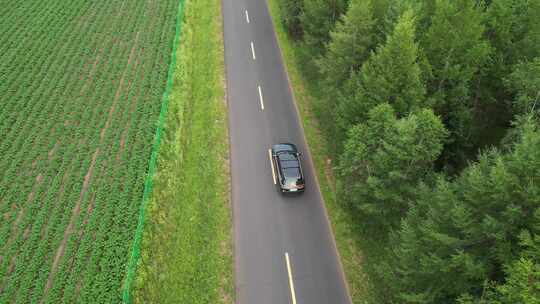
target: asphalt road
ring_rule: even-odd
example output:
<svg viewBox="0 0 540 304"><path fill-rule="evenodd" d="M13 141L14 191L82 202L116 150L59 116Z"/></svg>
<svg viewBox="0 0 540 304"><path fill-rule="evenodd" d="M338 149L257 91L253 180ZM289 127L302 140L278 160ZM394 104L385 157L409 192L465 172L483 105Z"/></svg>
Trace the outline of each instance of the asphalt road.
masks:
<svg viewBox="0 0 540 304"><path fill-rule="evenodd" d="M338 304L350 302L328 221L315 177L309 152L306 147L299 119L292 98L270 15L265 0L222 0L223 6L225 54L230 127L232 192L234 227L237 304ZM306 180L306 192L296 196L282 196L273 183L271 164L268 151L275 142L290 142L295 144L303 154L303 163Z"/></svg>

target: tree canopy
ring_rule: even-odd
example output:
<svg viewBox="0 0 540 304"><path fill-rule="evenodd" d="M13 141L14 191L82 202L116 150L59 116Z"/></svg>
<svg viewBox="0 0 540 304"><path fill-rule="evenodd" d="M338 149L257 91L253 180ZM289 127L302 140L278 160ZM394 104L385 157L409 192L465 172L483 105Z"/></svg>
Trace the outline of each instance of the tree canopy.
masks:
<svg viewBox="0 0 540 304"><path fill-rule="evenodd" d="M338 19L345 9L345 2L342 0L310 0L304 2L303 11L300 17L304 34L305 43L308 45L312 53L316 56L323 54L325 46L330 39L330 33L333 28L335 23Z"/></svg>
<svg viewBox="0 0 540 304"><path fill-rule="evenodd" d="M367 122L356 125L349 131L343 154L340 162L339 173L342 178L340 190L343 199L353 207L363 213L377 218L381 225L391 225L399 222L400 218L405 215L408 208L408 202L415 198L417 185L431 170L434 162L441 152L445 138L447 134L440 120L432 111L427 109L412 113L406 117L398 119L393 108L386 103L373 108L369 113Z"/></svg>
<svg viewBox="0 0 540 304"><path fill-rule="evenodd" d="M520 129L520 138L508 154L493 150L482 154L478 162L472 164L453 182L440 177L434 190L423 186L418 199L412 206L394 238L394 266L398 289L397 298L406 303L452 303L459 298L481 297L484 283L501 284L492 290L493 296L507 299L519 297L521 292L529 289L538 301L540 295L537 281L536 288L523 281L524 287L509 279L505 281L504 271L514 276L522 276L527 273L538 276L538 253L530 250L539 248L537 232L540 227L540 151L540 133L536 123L529 119Z"/></svg>
<svg viewBox="0 0 540 304"><path fill-rule="evenodd" d="M399 117L405 116L413 110L421 108L425 98L425 89L418 60L418 45L415 41L414 18L412 11L406 11L400 18L393 31L388 37L386 43L377 48L366 61L358 72L353 74L342 95L338 107L338 122L345 129L365 119L369 110L381 103L390 103Z"/></svg>
<svg viewBox="0 0 540 304"><path fill-rule="evenodd" d="M365 60L373 46L373 28L374 24L371 1L361 0L351 0L350 6L347 12L338 22L335 29L330 34L330 41L326 48L325 56L318 62L321 72L327 80L329 87L338 87L349 78L351 74L359 69L361 63Z"/></svg>

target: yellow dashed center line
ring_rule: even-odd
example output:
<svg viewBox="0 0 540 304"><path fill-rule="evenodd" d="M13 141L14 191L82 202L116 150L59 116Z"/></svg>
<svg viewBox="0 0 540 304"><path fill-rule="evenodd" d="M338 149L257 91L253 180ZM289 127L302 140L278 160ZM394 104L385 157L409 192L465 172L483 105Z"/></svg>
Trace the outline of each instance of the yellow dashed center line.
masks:
<svg viewBox="0 0 540 304"><path fill-rule="evenodd" d="M272 156L271 149L268 149L269 158L271 166L272 175L274 184L276 184L276 177L274 169L273 161Z"/></svg>
<svg viewBox="0 0 540 304"><path fill-rule="evenodd" d="M291 294L292 304L296 304L296 299L294 285L292 275L291 265L288 253L286 251L285 253L286 263L288 274L290 290L291 290Z"/></svg>

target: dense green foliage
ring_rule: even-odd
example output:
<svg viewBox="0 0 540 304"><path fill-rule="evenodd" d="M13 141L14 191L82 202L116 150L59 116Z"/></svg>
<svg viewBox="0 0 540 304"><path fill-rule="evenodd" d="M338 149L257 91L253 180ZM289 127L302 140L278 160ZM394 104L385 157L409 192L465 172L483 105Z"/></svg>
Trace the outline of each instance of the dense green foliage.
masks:
<svg viewBox="0 0 540 304"><path fill-rule="evenodd" d="M281 16L281 20L288 32L291 37L298 38L302 37L303 32L301 24L301 14L303 10L303 0L289 0L285 1L281 1L280 4L282 11L287 13Z"/></svg>
<svg viewBox="0 0 540 304"><path fill-rule="evenodd" d="M447 134L439 118L435 116L431 110L423 110L398 120L390 104L382 104L369 111L367 122L356 125L349 130L348 138L341 159L339 172L342 176L340 190L344 199L356 209L368 216L378 218L378 222L388 225L397 224L402 216L406 213L409 201L416 198L416 184L431 172L434 160L438 157L442 150L444 140Z"/></svg>
<svg viewBox="0 0 540 304"><path fill-rule="evenodd" d="M370 109L381 103L390 103L400 118L413 111L422 107L425 97L425 88L421 78L420 68L418 62L418 47L414 40L414 20L412 16L412 11L407 11L398 21L392 33L388 36L387 41L376 50L363 64L360 71L352 75L341 95L337 110L337 120L339 127L346 130L355 124L364 121Z"/></svg>
<svg viewBox="0 0 540 304"><path fill-rule="evenodd" d="M514 92L515 96L512 102L515 113L522 114L530 112L538 113L540 110L540 57L538 57L528 62L521 62L515 65L513 71L506 79L506 84L510 92Z"/></svg>
<svg viewBox="0 0 540 304"><path fill-rule="evenodd" d="M149 2L133 1L28 1L3 2L0 15L0 204L0 303L117 303L121 301L121 290L137 221L157 119L160 112L175 31L178 2L173 0Z"/></svg>
<svg viewBox="0 0 540 304"><path fill-rule="evenodd" d="M234 303L232 272L231 222L229 205L228 143L224 80L224 64L223 41L220 2L201 0L186 0L184 8L184 23L182 27L181 43L177 52L177 60L169 107L152 195L148 207L148 213L144 233L141 262L138 268L136 283L132 292L135 303L220 303Z"/></svg>
<svg viewBox="0 0 540 304"><path fill-rule="evenodd" d="M495 150L483 153L478 162L470 165L452 182L439 177L434 190L424 186L419 188L420 196L413 204L396 235L393 252L395 264L391 267L395 272L397 296L401 301L417 303L448 303L463 294L480 295L485 280L502 280L505 266L511 276L523 276L523 263L531 263L528 273L533 276L533 270L539 268L540 253L534 245L540 224L540 131L535 123L529 120L521 126L520 137L507 154ZM534 291L530 295L540 300L539 282L526 280L521 287L513 286L519 293L506 295L512 297L520 296L520 288L530 288ZM509 279L507 289L514 283ZM521 258L529 260L519 262Z"/></svg>
<svg viewBox="0 0 540 304"><path fill-rule="evenodd" d="M360 0L353 0L346 14L338 22L335 30L330 33L331 41L327 44L325 57L321 59L318 63L321 72L328 81L327 86L331 88L339 88L343 82L347 80L351 74L359 69L360 65L367 57L374 44L373 39L373 28L374 24L372 16L372 10L370 1Z"/></svg>
<svg viewBox="0 0 540 304"><path fill-rule="evenodd" d="M475 76L484 65L489 55L490 47L487 41L483 38L485 29L482 8L470 0L444 1L438 0L436 4L435 10L431 18L431 24L421 42L430 67L429 71L426 76L429 96L437 113L441 115L446 126L451 133L451 140L448 144L443 160L446 166L453 170L464 165L471 142L471 132L475 90L474 80Z"/></svg>
<svg viewBox="0 0 540 304"><path fill-rule="evenodd" d="M311 53L315 56L318 56L324 52L325 46L330 39L330 33L333 28L335 23L338 19L345 9L345 4L344 0L312 0L303 2L303 9L300 17L305 43L310 46Z"/></svg>
<svg viewBox="0 0 540 304"><path fill-rule="evenodd" d="M351 0L339 19L333 17L329 0L304 0L300 23L304 36L297 46L301 51L301 65L317 99L315 108L319 121L329 125L323 126L333 157L337 159L337 194L339 202L357 222L364 244L383 243L375 256L365 256L373 265L369 277L380 294L376 303L540 303L540 137L539 125L540 85L540 0L493 0L489 1L445 0L367 1Z"/></svg>

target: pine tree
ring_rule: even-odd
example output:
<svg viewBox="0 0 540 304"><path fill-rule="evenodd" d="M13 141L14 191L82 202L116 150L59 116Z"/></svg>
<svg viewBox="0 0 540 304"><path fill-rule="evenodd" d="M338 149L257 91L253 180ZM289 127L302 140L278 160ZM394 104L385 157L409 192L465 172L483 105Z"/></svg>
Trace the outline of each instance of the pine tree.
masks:
<svg viewBox="0 0 540 304"><path fill-rule="evenodd" d="M506 271L506 283L496 287L494 292L490 292L485 303L502 304L540 304L540 263L534 261L530 259L522 258L509 266Z"/></svg>
<svg viewBox="0 0 540 304"><path fill-rule="evenodd" d="M391 34L396 24L389 24L386 19L388 12L390 8L397 0L373 0L372 3L372 10L374 22L375 22L373 30L374 32L374 39L377 45L385 42L387 36ZM402 12L400 13L394 21L397 21Z"/></svg>
<svg viewBox="0 0 540 304"><path fill-rule="evenodd" d="M525 114L529 112L535 112L540 113L540 57L538 57L529 62L523 62L516 65L511 75L507 78L506 83L507 86L510 91L515 93L516 97L513 101L513 107L516 114Z"/></svg>
<svg viewBox="0 0 540 304"><path fill-rule="evenodd" d="M527 29L528 29L522 41L520 41L519 46L522 51L522 56L528 59L531 59L536 57L540 57L540 48L538 47L540 44L540 22L538 21L540 18L540 1L535 0L528 1L529 6L527 12L525 20Z"/></svg>
<svg viewBox="0 0 540 304"><path fill-rule="evenodd" d="M481 297L476 297L470 294L466 294L461 296L458 301L459 304L536 304L540 303L540 209L536 209L534 223L530 225L531 229L522 231L520 235L520 248L523 249L518 259L505 265L504 270L505 274L504 283L500 284L493 282L486 285Z"/></svg>
<svg viewBox="0 0 540 304"><path fill-rule="evenodd" d="M434 190L417 191L422 194L414 203L392 243L394 255L395 283L399 291L397 298L403 303L453 303L457 298L463 303L475 302L482 296L485 281L500 284L505 283L505 274L503 270L521 258L533 259L538 257L539 246L532 246L530 235L536 235L540 224L540 149L540 131L533 119L529 117L524 125L519 128L520 139L509 153L504 154L495 150L482 155L477 163L470 165L455 181L449 182L441 178ZM506 282L511 282L510 277Z"/></svg>
<svg viewBox="0 0 540 304"><path fill-rule="evenodd" d="M435 12L437 5L437 0L407 0L414 9L418 17L418 21L417 32L420 37L424 36L430 27L432 22L432 18Z"/></svg>
<svg viewBox="0 0 540 304"><path fill-rule="evenodd" d="M494 47L497 51L497 62L505 66L510 66L524 60L530 60L535 57L540 56L540 51L538 47L540 44L540 22L537 21L540 16L540 1L535 0L531 1L511 0L492 0L487 10L487 17L488 37Z"/></svg>
<svg viewBox="0 0 540 304"><path fill-rule="evenodd" d="M282 22L287 30L289 34L293 39L297 39L301 38L303 33L302 26L300 18L303 8L303 0L280 0L281 13L282 17Z"/></svg>
<svg viewBox="0 0 540 304"><path fill-rule="evenodd" d="M363 121L370 109L381 103L388 103L392 105L399 117L403 117L414 110L422 107L424 103L425 88L418 62L418 46L415 40L414 31L414 17L412 11L408 10L399 19L392 34L388 37L385 45L379 47L371 56L362 67L360 71L351 78L345 88L338 104L338 124L345 130L357 123Z"/></svg>
<svg viewBox="0 0 540 304"><path fill-rule="evenodd" d="M433 78L428 89L439 104L462 103L468 101L470 81L479 68L486 60L490 50L487 42L483 39L484 31L482 9L476 6L475 1L463 0L437 0L435 12L430 26L422 42L425 51L433 70Z"/></svg>
<svg viewBox="0 0 540 304"><path fill-rule="evenodd" d="M344 153L340 159L339 172L341 179L340 191L343 195L343 200L365 215L369 215L378 220L381 226L391 226L397 223L407 210L409 200L415 197L416 185L425 176L431 172L432 164L441 151L446 132L438 117L433 114L431 110L423 110L398 120L390 104L381 104L370 111L367 123L355 126L349 131Z"/></svg>
<svg viewBox="0 0 540 304"><path fill-rule="evenodd" d="M475 75L486 62L490 51L489 43L484 39L484 17L483 10L476 1L464 0L437 0L429 28L421 41L424 50L431 67L430 77L427 88L428 94L438 114L442 115L445 124L452 134L452 144L445 152L444 163L454 163L458 168L464 164L467 157L466 153L470 146L472 111L474 101L471 96L471 89Z"/></svg>
<svg viewBox="0 0 540 304"><path fill-rule="evenodd" d="M347 12L336 25L335 30L330 33L331 41L327 46L325 55L318 63L321 73L325 77L325 81L329 88L339 88L350 77L351 73L357 71L368 55L370 50L373 46L373 28L374 22L372 16L371 1L367 0L352 0L349 8Z"/></svg>
<svg viewBox="0 0 540 304"><path fill-rule="evenodd" d="M468 244L460 228L470 228L477 224L472 216L471 211L460 201L453 184L440 177L436 185L436 191L429 191L426 186L421 187L419 199L414 202L397 235L392 241L394 255L390 263L395 271L394 275L396 288L400 291L396 294L396 302L403 303L452 303L457 297L473 288L481 286L482 279L486 277L487 270L481 262L468 252L464 250Z"/></svg>
<svg viewBox="0 0 540 304"><path fill-rule="evenodd" d="M345 10L345 4L344 0L304 0L304 4L303 11L300 17L301 22L304 33L304 40L309 49L315 57L323 54L326 45L330 39L330 32L333 28L335 23Z"/></svg>
<svg viewBox="0 0 540 304"><path fill-rule="evenodd" d="M529 42L530 33L534 33L534 27L540 27L539 22L533 23L527 21L536 13L536 19L540 17L540 12L535 12L534 3L539 1L503 0L493 0L489 5L487 10L486 25L486 31L487 37L493 47L490 63L485 73L483 73L483 84L482 99L488 101L492 102L496 101L500 102L510 100L512 95L503 84L503 79L507 77L512 72L513 66L521 61L530 61L534 56L526 56L538 50L536 45L532 51Z"/></svg>
<svg viewBox="0 0 540 304"><path fill-rule="evenodd" d="M505 130L512 119L512 115L523 111L513 106L515 91L512 87L505 85L505 79L516 69L515 65L521 62L528 62L540 54L538 46L540 42L540 22L536 21L540 18L540 1L502 0L493 0L488 2L485 21L486 29L486 37L492 47L488 62L477 73L474 88L471 96L474 100L474 115L472 141L476 147L481 148L485 145L497 145L504 132L492 130Z"/></svg>
<svg viewBox="0 0 540 304"><path fill-rule="evenodd" d="M488 303L514 304L512 303L535 304L540 303L540 208L537 208L535 214L535 221L530 226L530 230L523 230L520 236L520 247L524 249L520 254L520 258L514 262L508 264L505 268L505 283L494 287L488 295Z"/></svg>

